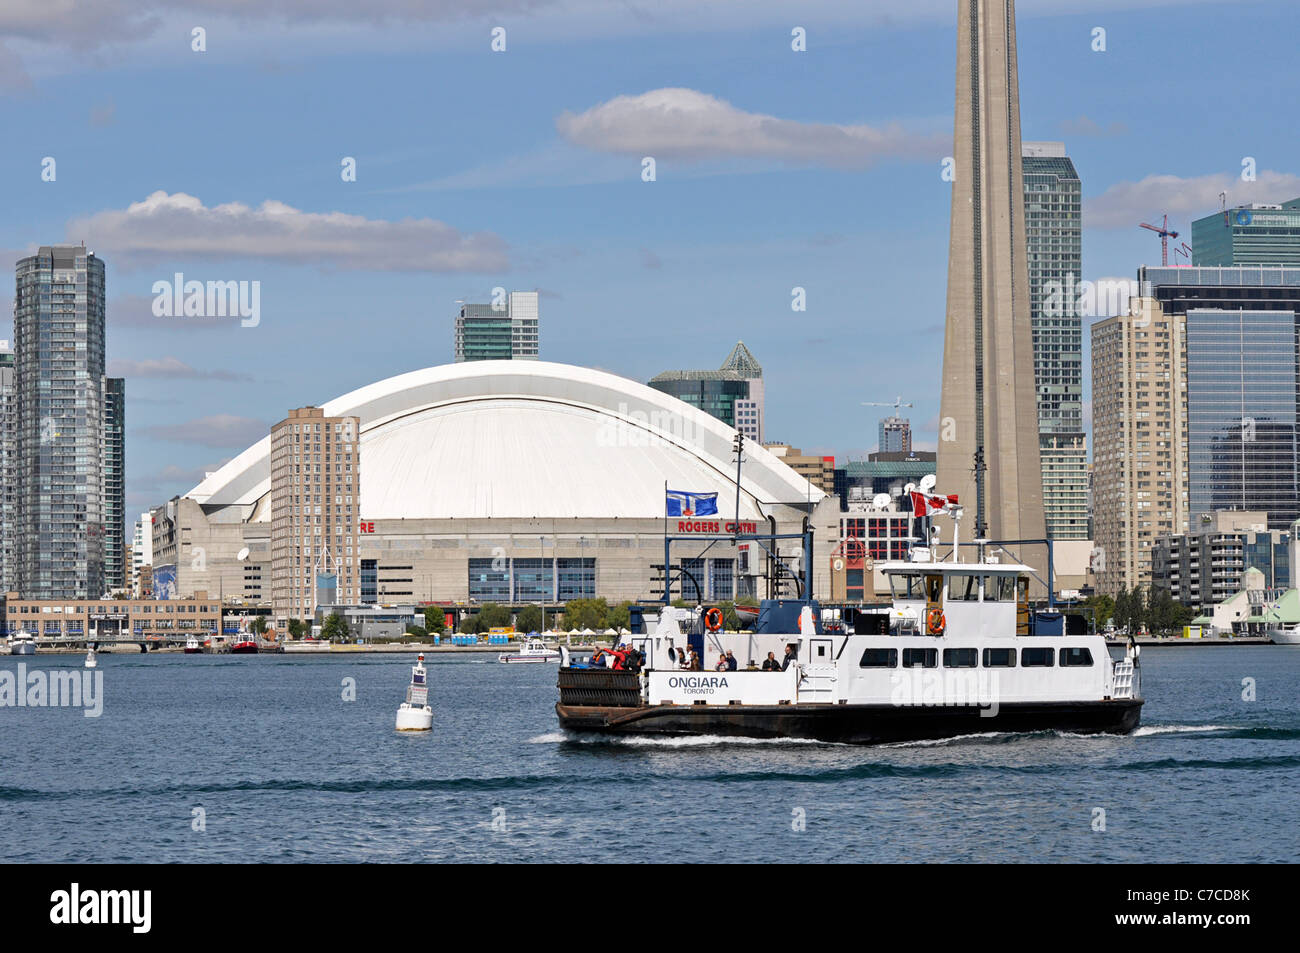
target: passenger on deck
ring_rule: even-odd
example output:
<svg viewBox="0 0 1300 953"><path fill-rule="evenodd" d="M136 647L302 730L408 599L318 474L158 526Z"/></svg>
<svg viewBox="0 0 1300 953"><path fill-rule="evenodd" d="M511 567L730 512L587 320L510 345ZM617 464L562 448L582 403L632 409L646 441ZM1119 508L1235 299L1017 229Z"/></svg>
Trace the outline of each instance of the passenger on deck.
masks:
<svg viewBox="0 0 1300 953"><path fill-rule="evenodd" d="M738 663L731 650L727 650L725 656L726 666L726 670L731 671L736 671L738 668Z"/></svg>
<svg viewBox="0 0 1300 953"><path fill-rule="evenodd" d="M703 671L702 661L698 652L693 649L691 650L690 665L690 671Z"/></svg>
<svg viewBox="0 0 1300 953"><path fill-rule="evenodd" d="M627 654L625 645L621 645L616 649L611 649L608 654L612 656L614 660L612 667L615 670L626 670Z"/></svg>
<svg viewBox="0 0 1300 953"><path fill-rule="evenodd" d="M715 666L715 671L722 672L729 670L727 659L725 654L720 654L717 662Z"/></svg>
<svg viewBox="0 0 1300 953"><path fill-rule="evenodd" d="M688 671L691 670L691 660L690 655L684 647L683 649L678 650L679 668L684 671Z"/></svg>
<svg viewBox="0 0 1300 953"><path fill-rule="evenodd" d="M787 645L786 648L784 658L781 664L781 670L783 671L787 670L790 664L798 659L793 645Z"/></svg>
<svg viewBox="0 0 1300 953"><path fill-rule="evenodd" d="M590 667L597 667L602 668L606 667L606 661L603 650L598 646L588 662Z"/></svg>
<svg viewBox="0 0 1300 953"><path fill-rule="evenodd" d="M762 665L762 671L782 671L781 663L775 659L774 652L769 651Z"/></svg>

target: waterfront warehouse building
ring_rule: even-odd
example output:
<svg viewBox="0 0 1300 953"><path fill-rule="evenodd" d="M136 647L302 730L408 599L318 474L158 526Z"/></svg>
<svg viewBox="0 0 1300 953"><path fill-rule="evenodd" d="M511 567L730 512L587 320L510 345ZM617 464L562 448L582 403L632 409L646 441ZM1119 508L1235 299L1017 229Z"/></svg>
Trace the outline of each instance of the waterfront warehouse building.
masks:
<svg viewBox="0 0 1300 953"><path fill-rule="evenodd" d="M838 503L759 445L746 444L739 503L741 532L800 533L808 516L816 537L812 567L803 566L801 540L780 541L780 567L754 542L708 539L709 534L728 534L737 517L733 428L661 391L605 372L550 362L480 361L428 368L383 380L323 404L323 417L359 420L359 467L364 472L355 527L347 526L337 557L356 570L358 604L437 602L471 608L489 601L523 605L591 597L652 600L661 597L665 531L690 538L672 548L672 560L699 581L706 601L792 593L811 567L814 596L825 596L829 555L838 539ZM199 589L256 604L272 588L272 442L268 435L183 495L153 510L155 589L183 596ZM717 513L666 518L665 489L717 495Z"/></svg>

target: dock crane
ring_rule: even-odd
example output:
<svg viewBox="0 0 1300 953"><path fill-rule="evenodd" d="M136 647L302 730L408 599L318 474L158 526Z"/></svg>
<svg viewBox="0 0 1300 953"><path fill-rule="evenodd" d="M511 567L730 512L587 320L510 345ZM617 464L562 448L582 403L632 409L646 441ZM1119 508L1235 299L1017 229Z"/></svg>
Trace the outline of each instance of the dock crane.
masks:
<svg viewBox="0 0 1300 953"><path fill-rule="evenodd" d="M1168 218L1167 214L1163 217L1162 226L1158 227L1147 223L1140 223L1139 227L1155 232L1161 237L1162 247L1162 266L1168 266L1168 242L1170 238L1178 239L1180 233L1168 229Z"/></svg>

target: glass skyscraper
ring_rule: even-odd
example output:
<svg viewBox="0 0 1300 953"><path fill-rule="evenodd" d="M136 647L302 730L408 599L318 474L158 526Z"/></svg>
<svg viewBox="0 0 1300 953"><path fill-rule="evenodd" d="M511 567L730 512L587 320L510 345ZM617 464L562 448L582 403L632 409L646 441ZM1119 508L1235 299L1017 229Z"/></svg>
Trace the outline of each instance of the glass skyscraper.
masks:
<svg viewBox="0 0 1300 953"><path fill-rule="evenodd" d="M17 502L16 453L17 420L15 382L15 356L8 341L0 341L0 595L16 586L16 557L17 551L16 514Z"/></svg>
<svg viewBox="0 0 1300 953"><path fill-rule="evenodd" d="M1296 324L1294 312L1281 310L1187 309L1188 490L1191 517L1220 510L1267 511L1270 529L1286 529L1300 514L1297 480L1297 398L1300 388L1297 372Z"/></svg>
<svg viewBox="0 0 1300 953"><path fill-rule="evenodd" d="M1086 539L1089 535L1087 507L1087 451L1082 419L1082 323L1077 304L1077 287L1081 272L1082 223L1080 179L1062 143L1024 143L1022 149L1028 270L1045 521L1048 536L1057 539Z"/></svg>
<svg viewBox="0 0 1300 953"><path fill-rule="evenodd" d="M539 309L537 292L511 292L499 303L462 305L455 322L454 357L455 362L486 360L537 359L539 355Z"/></svg>
<svg viewBox="0 0 1300 953"><path fill-rule="evenodd" d="M125 590L128 586L128 568L126 556L125 471L125 380L121 378L104 378L104 469L103 473L105 520L105 589L110 592Z"/></svg>
<svg viewBox="0 0 1300 953"><path fill-rule="evenodd" d="M100 598L105 588L106 506L104 488L105 271L103 262L80 245L42 246L35 255L21 259L16 266L15 327L17 426L17 587L24 597L42 599Z"/></svg>
<svg viewBox="0 0 1300 953"><path fill-rule="evenodd" d="M750 440L763 443L764 432L765 398L762 367L743 342L739 342L718 370L675 370L662 372L648 382L648 386L669 394L705 412L740 431Z"/></svg>
<svg viewBox="0 0 1300 953"><path fill-rule="evenodd" d="M1232 208L1195 220L1192 225L1192 263L1198 266L1264 265L1300 265L1300 197L1279 205L1254 204Z"/></svg>

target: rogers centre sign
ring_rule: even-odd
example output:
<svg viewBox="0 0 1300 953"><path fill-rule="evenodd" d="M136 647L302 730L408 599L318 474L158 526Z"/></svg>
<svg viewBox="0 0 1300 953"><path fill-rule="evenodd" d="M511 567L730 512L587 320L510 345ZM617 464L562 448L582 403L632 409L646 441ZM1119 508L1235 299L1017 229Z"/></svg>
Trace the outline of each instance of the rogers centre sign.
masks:
<svg viewBox="0 0 1300 953"><path fill-rule="evenodd" d="M726 522L703 520L678 520L677 525L677 532L686 533L756 533L758 525L754 522L742 521L738 523L731 521Z"/></svg>

